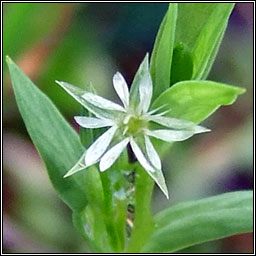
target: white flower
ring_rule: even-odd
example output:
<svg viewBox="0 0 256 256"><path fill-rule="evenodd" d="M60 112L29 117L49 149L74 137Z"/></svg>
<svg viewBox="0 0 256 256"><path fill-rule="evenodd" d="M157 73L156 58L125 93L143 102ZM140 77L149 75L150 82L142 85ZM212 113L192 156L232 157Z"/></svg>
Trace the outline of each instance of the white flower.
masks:
<svg viewBox="0 0 256 256"><path fill-rule="evenodd" d="M84 91L67 83L55 81L60 85L89 111L95 115L95 117L76 116L75 121L81 126L87 128L96 128L109 127L109 129L96 139L96 141L88 148L79 161L64 177L67 177L75 173L99 162L100 171L104 171L111 167L129 143L138 161L159 186L168 199L168 192L162 172L161 167L161 161L150 139L152 137L169 142L182 141L187 139L195 134L210 131L202 126L196 125L192 122L164 116L168 111L158 113L161 108L150 110L153 88L148 66L148 56L146 56L137 73L130 92L126 82L122 75L118 72L114 75L113 80L114 89L123 103L123 107L117 104L99 96L91 92ZM116 141L113 146L113 141Z"/></svg>

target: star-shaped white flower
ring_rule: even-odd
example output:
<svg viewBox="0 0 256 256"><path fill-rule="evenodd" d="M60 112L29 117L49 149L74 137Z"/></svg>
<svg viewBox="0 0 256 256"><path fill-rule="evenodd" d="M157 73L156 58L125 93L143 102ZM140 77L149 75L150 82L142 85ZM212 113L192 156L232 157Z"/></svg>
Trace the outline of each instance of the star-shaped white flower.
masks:
<svg viewBox="0 0 256 256"><path fill-rule="evenodd" d="M161 108L150 110L153 88L148 65L148 56L146 56L137 73L130 92L126 82L122 75L118 72L114 75L113 80L114 89L123 103L123 107L93 93L82 90L67 83L55 81L60 85L89 111L95 115L95 117L76 116L75 121L81 126L85 128L96 128L109 127L109 129L96 139L96 140L85 152L75 167L70 170L64 177L67 177L75 173L99 162L99 167L100 171L104 171L111 167L129 143L138 161L147 172L155 181L168 199L168 192L162 172L161 161L150 139L152 137L169 142L182 141L187 139L195 134L209 131L209 129L197 125L192 122L164 116L168 111L158 113ZM118 137L119 141L113 145L113 141L117 139Z"/></svg>

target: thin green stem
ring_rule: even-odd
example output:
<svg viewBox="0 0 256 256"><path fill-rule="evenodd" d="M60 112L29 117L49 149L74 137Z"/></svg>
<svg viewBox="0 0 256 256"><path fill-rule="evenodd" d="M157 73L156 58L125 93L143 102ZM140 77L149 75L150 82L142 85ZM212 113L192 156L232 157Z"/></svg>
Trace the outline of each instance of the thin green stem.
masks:
<svg viewBox="0 0 256 256"><path fill-rule="evenodd" d="M110 177L111 173L109 172L104 172L100 174L103 188L104 198L104 219L106 227L109 237L110 243L112 247L115 252L120 252L122 246L121 246L120 242L116 228L115 221L115 215L113 201L113 191L111 182Z"/></svg>
<svg viewBox="0 0 256 256"><path fill-rule="evenodd" d="M151 203L152 192L153 190L154 182L151 178L141 166L137 165L136 171L135 184L135 213L134 226L130 240L127 247L125 251L128 253L138 253L143 246L146 242L154 229L154 224L152 216L150 207Z"/></svg>

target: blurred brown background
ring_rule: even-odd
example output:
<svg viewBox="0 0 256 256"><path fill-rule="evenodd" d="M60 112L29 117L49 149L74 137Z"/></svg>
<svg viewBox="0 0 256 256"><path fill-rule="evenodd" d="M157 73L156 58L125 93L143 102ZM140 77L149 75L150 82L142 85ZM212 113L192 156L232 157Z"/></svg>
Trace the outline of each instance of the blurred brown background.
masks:
<svg viewBox="0 0 256 256"><path fill-rule="evenodd" d="M80 111L79 105L68 96L55 84L54 80L63 80L82 87L91 80L99 92L109 98L114 97L111 84L113 74L117 71L122 72L130 84L135 72L146 52L151 52L156 34L161 21L168 7L167 3L48 3L3 3L3 56L8 54L25 72L52 100L67 119L75 126L72 117ZM213 131L205 136L196 136L184 143L176 143L164 160L164 168L171 197L168 202L156 187L153 202L153 211L156 212L171 204L186 200L192 200L229 191L248 189L253 189L253 3L237 3L231 16L228 28L215 63L208 79L247 88L247 92L238 99L234 105L221 108L203 123ZM7 68L4 63L3 94L3 244L5 253L36 253L89 252L87 245L72 226L71 212L57 197L46 174L45 168L28 135L16 105ZM182 252L241 253L248 253L253 251L253 234L244 234L188 248Z"/></svg>

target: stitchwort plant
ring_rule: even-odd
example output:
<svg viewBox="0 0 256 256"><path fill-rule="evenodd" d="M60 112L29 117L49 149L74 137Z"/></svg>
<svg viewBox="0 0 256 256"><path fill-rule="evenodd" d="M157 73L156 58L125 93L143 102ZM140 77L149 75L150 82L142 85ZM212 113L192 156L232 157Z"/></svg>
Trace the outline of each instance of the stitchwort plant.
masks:
<svg viewBox="0 0 256 256"><path fill-rule="evenodd" d="M150 253L175 252L190 246L236 234L253 231L252 191L243 191L228 193L199 200L172 205L170 198L170 207L153 216L150 208L153 186L157 184L168 200L169 196L161 164L161 157L167 153L172 143L189 139L193 135L211 131L199 124L222 105L232 104L240 94L246 92L242 88L206 80L227 26L229 16L234 6L234 3L170 3L168 10L160 26L155 42L152 54L147 54L138 69L129 90L128 86L123 76L118 71L113 78L113 86L121 101L122 105L110 101L98 95L91 84L85 90L62 81L55 81L82 106L82 114L75 116L75 120L81 127L79 136L66 121L48 97L40 91L8 56L7 61L18 107L31 137L46 166L52 184L59 196L72 209L74 225L90 246L93 252L108 252L112 253L125 252Z"/></svg>
<svg viewBox="0 0 256 256"><path fill-rule="evenodd" d="M168 193L161 169L161 160L149 138L151 136L167 142L180 141L187 139L194 134L210 131L189 121L163 116L169 112L168 110L158 113L159 110L164 108L164 105L149 111L152 95L153 88L149 68L147 54L138 71L138 81L129 94L129 90L124 78L120 73L116 73L113 79L113 85L123 104L123 107L90 92L83 92L79 93L78 89L71 85L64 82L56 81L90 112L94 114L97 118L91 117L76 116L75 119L78 124L86 128L94 128L111 127L104 133L88 148L83 156L79 161L78 165L81 168L72 168L64 177L69 176L90 166L100 161L99 167L101 171L105 171L111 167L129 143L136 157L141 165L156 182L168 199ZM115 135L122 140L106 151ZM150 122L158 123L163 129L150 130Z"/></svg>

